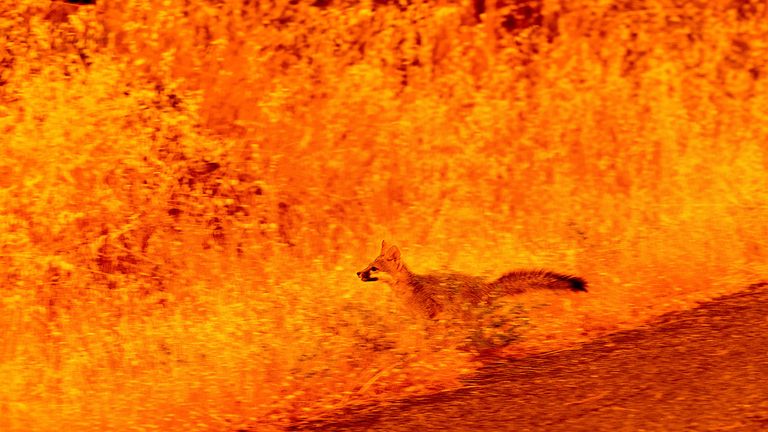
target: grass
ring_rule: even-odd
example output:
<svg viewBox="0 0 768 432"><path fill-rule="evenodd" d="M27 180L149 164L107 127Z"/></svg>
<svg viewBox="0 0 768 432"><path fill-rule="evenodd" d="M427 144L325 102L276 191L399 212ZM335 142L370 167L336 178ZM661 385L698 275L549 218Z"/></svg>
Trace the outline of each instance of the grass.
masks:
<svg viewBox="0 0 768 432"><path fill-rule="evenodd" d="M416 2L405 8L383 2L313 6L303 3L205 2L195 7L168 0L161 12L134 1L84 6L45 1L22 1L0 7L0 191L0 331L0 427L4 430L192 430L281 429L293 420L317 416L346 404L384 400L454 387L479 364L466 338L500 345L504 355L516 356L565 347L766 279L768 151L766 147L765 9L756 3L691 6L658 1L532 4L542 25L510 27L515 5L500 4L477 19L472 9L454 3ZM583 276L590 282L590 294L561 297L538 292L499 304L500 315L474 328L452 323L427 324L403 314L385 286L359 283L354 274L374 257L383 238L399 244L412 271L452 270L493 277L515 268L540 267Z"/></svg>

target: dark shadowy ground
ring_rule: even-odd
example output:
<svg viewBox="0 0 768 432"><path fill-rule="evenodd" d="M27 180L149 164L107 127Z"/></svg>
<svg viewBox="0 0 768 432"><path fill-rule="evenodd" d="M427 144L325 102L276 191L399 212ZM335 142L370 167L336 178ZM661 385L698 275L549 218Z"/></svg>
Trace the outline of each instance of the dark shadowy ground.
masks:
<svg viewBox="0 0 768 432"><path fill-rule="evenodd" d="M761 283L739 293L723 297L688 311L668 314L642 328L616 333L583 345L577 349L507 361L486 367L467 382L465 387L454 391L404 400L383 406L358 407L335 414L333 418L295 425L291 430L333 430L426 431L430 430L489 431L768 431L768 283Z"/></svg>

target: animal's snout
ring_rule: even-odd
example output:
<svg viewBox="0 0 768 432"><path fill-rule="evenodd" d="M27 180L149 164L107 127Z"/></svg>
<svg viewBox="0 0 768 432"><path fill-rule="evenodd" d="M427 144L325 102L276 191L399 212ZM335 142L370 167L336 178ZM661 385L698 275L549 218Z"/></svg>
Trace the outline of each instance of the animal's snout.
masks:
<svg viewBox="0 0 768 432"><path fill-rule="evenodd" d="M361 274L362 273L358 271L356 274L359 278Z"/></svg>

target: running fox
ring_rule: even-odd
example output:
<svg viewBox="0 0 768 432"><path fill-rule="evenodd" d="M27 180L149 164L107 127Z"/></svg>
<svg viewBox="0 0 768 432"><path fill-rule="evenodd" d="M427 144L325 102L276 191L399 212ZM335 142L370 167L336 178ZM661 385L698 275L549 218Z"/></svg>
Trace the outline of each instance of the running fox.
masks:
<svg viewBox="0 0 768 432"><path fill-rule="evenodd" d="M385 280L404 302L407 308L416 314L432 319L442 312L457 313L465 312L473 306L483 303L489 303L502 296L522 293L530 289L545 289L579 291L587 292L586 281L579 277L560 274L543 270L519 271L509 272L491 283L479 277L460 274L437 274L417 275L408 270L402 260L399 249L382 241L381 252L379 256L357 275L364 282L375 281L379 279L373 274L382 273L388 276Z"/></svg>

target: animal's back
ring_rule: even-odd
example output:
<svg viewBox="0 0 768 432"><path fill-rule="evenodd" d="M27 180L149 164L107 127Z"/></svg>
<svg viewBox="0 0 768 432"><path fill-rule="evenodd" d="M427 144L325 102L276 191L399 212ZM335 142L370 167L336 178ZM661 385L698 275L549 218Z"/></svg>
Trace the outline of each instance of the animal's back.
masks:
<svg viewBox="0 0 768 432"><path fill-rule="evenodd" d="M470 306L475 305L487 299L491 292L491 286L484 278L456 273L434 273L423 275L414 275L412 282L417 286L422 287L426 293L442 306L444 310L451 310L455 311Z"/></svg>
<svg viewBox="0 0 768 432"><path fill-rule="evenodd" d="M412 275L408 281L408 288L413 294L413 301L419 304L433 316L444 311L453 313L465 311L484 302L489 303L500 297L522 293L531 290L555 290L586 291L586 282L578 277L542 270L518 271L509 272L493 282L487 282L484 278L457 273L437 273L421 275Z"/></svg>

